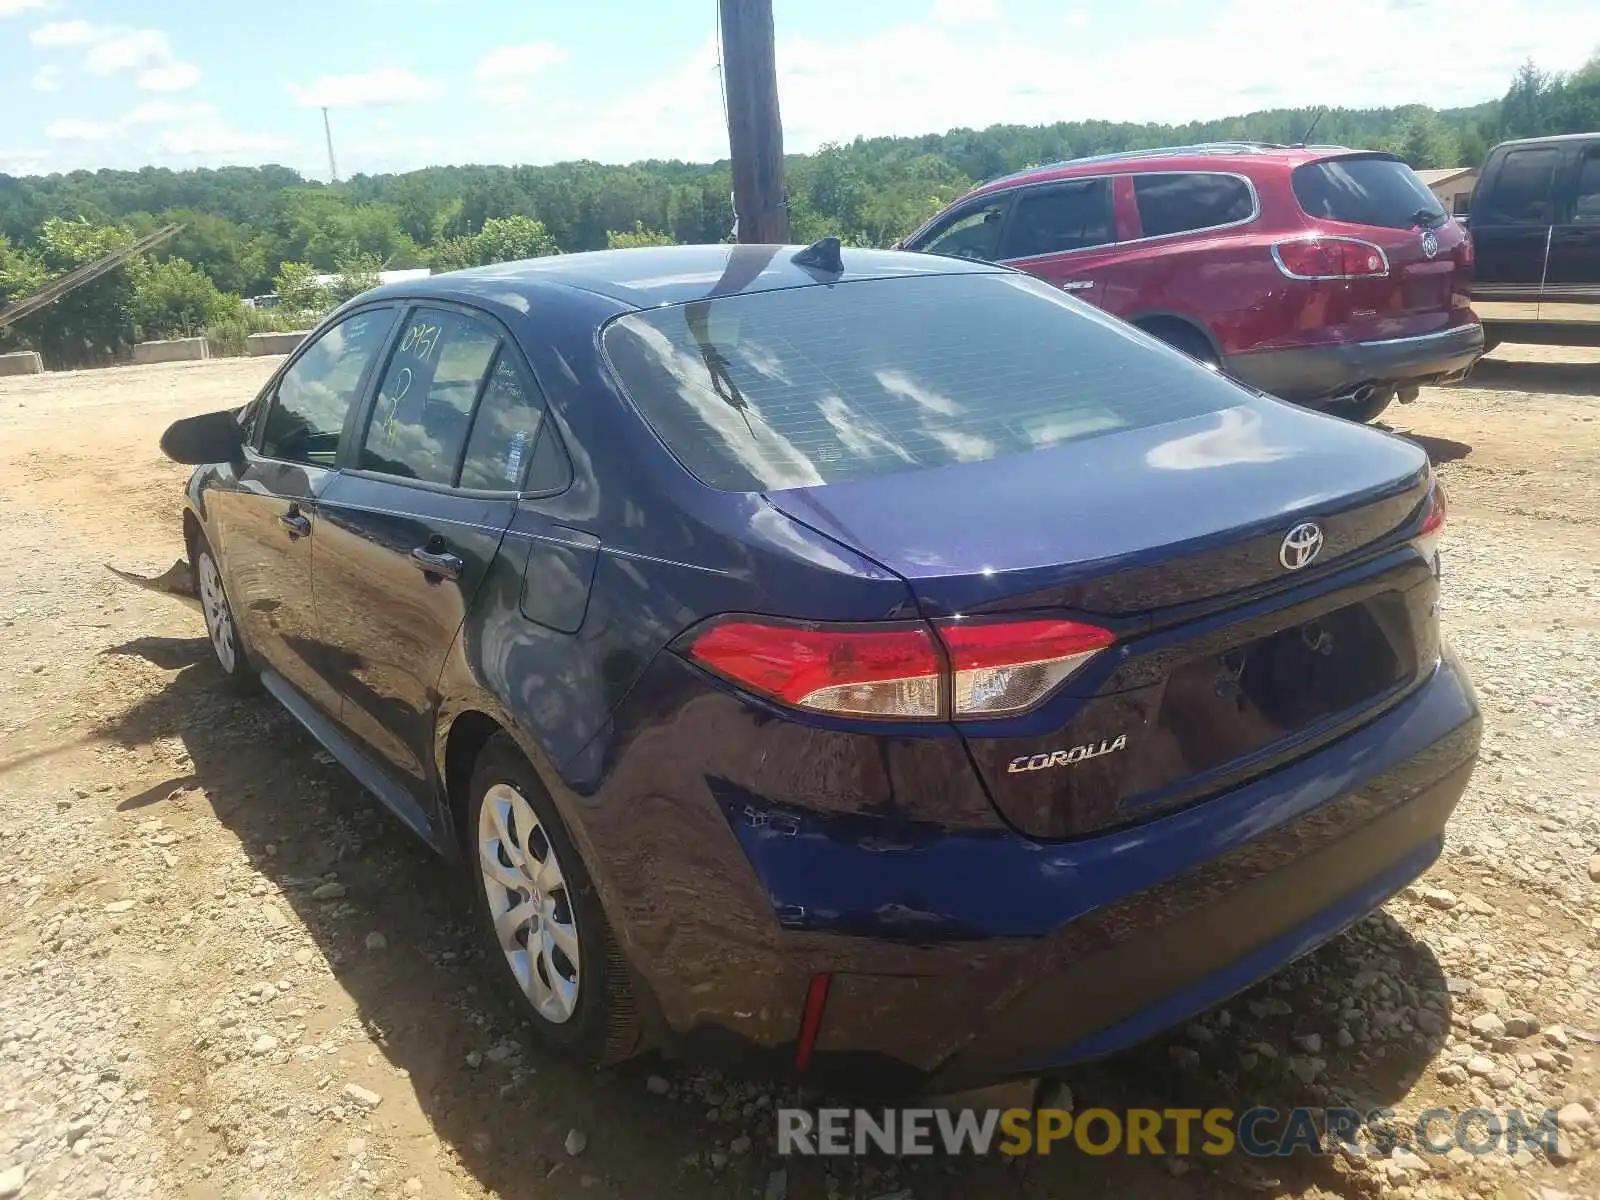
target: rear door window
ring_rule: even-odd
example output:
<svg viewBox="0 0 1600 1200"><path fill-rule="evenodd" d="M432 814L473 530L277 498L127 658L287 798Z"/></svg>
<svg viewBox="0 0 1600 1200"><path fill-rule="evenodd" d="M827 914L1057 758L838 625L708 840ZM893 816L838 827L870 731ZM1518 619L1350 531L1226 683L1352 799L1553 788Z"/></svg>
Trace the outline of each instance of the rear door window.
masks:
<svg viewBox="0 0 1600 1200"><path fill-rule="evenodd" d="M1001 197L956 215L940 228L935 229L928 239L915 248L926 253L986 261L991 261L997 256L999 239L1009 199Z"/></svg>
<svg viewBox="0 0 1600 1200"><path fill-rule="evenodd" d="M1294 192L1303 211L1311 217L1378 227L1406 229L1419 225L1434 227L1445 222L1445 214L1436 197L1405 163L1384 157L1352 157L1318 161L1295 168L1292 177Z"/></svg>
<svg viewBox="0 0 1600 1200"><path fill-rule="evenodd" d="M1108 244L1115 240L1110 179L1095 179L1069 182L1029 189L1018 194L1011 219L1007 226L1000 257L1007 260L1077 250Z"/></svg>
<svg viewBox="0 0 1600 1200"><path fill-rule="evenodd" d="M1560 165L1561 152L1554 148L1532 148L1511 151L1506 154L1492 183L1478 198L1478 207L1472 218L1477 225L1551 225L1554 218L1552 195L1554 177Z"/></svg>
<svg viewBox="0 0 1600 1200"><path fill-rule="evenodd" d="M262 438L261 453L271 459L330 468L336 465L340 437L350 411L362 393L362 382L396 318L393 307L358 311L325 331L285 370L268 405Z"/></svg>
<svg viewBox="0 0 1600 1200"><path fill-rule="evenodd" d="M500 342L498 331L475 319L454 311L419 308L410 315L392 354L369 421L358 464L361 469L437 484L453 484L466 440L474 406Z"/></svg>
<svg viewBox="0 0 1600 1200"><path fill-rule="evenodd" d="M553 431L546 428L547 417L542 399L516 365L509 350L503 348L477 410L458 485L468 489L511 491L527 491L552 492L564 487L571 473Z"/></svg>
<svg viewBox="0 0 1600 1200"><path fill-rule="evenodd" d="M1223 174L1191 172L1187 173L1142 173L1131 176L1143 235L1149 237L1194 231L1234 224L1250 219L1255 211L1255 200L1250 185L1242 178Z"/></svg>
<svg viewBox="0 0 1600 1200"><path fill-rule="evenodd" d="M738 295L630 313L608 324L602 341L615 375L641 414L684 467L713 488L748 491L812 486L1022 453L1131 428L1158 424L1238 405L1247 393L1178 352L1161 349L1116 319L1071 300L1041 281L1016 272L975 272L862 281Z"/></svg>

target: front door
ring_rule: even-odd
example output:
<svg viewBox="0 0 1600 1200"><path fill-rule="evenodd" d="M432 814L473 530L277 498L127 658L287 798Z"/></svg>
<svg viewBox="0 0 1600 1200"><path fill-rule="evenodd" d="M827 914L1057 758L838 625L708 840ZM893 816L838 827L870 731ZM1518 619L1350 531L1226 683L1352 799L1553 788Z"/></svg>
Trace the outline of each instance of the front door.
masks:
<svg viewBox="0 0 1600 1200"><path fill-rule="evenodd" d="M275 672L325 712L336 716L341 700L322 675L313 594L312 568L319 498L335 472L341 435L396 316L393 307L360 310L322 333L292 361L266 397L259 430L231 489L207 493L214 506L218 548L231 603L245 643L260 665Z"/></svg>
<svg viewBox="0 0 1600 1200"><path fill-rule="evenodd" d="M413 309L404 323L359 437L354 439L347 469L321 495L315 578L319 627L338 664L338 685L344 696L343 724L400 783L419 797L427 793L440 670L516 510L519 490L534 453L543 410L519 355L499 326L472 311L442 307Z"/></svg>
<svg viewBox="0 0 1600 1200"><path fill-rule="evenodd" d="M1570 199L1551 233L1549 260L1538 314L1541 322L1594 324L1600 321L1600 142L1586 147L1570 169L1576 187L1567 189Z"/></svg>
<svg viewBox="0 0 1600 1200"><path fill-rule="evenodd" d="M1474 312L1485 321L1536 321L1554 218L1555 181L1561 165L1562 151L1554 147L1528 147L1509 150L1480 185L1471 216L1476 262L1472 292Z"/></svg>

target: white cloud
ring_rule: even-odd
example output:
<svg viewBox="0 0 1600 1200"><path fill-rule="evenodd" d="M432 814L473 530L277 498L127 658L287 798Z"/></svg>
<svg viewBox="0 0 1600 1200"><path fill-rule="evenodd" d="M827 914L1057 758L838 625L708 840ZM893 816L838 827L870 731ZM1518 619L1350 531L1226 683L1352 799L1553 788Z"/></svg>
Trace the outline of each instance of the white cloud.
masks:
<svg viewBox="0 0 1600 1200"><path fill-rule="evenodd" d="M119 123L122 127L149 124L163 124L177 121L213 118L216 114L215 106L205 103L183 105L165 101L149 101L135 107L120 118Z"/></svg>
<svg viewBox="0 0 1600 1200"><path fill-rule="evenodd" d="M48 124L44 130L44 135L52 140L65 141L101 141L113 135L117 128L115 124L106 124L77 119L61 119Z"/></svg>
<svg viewBox="0 0 1600 1200"><path fill-rule="evenodd" d="M1088 28L1092 22L1092 17L1088 10L1082 8L1069 10L1064 17L1064 23L1069 30L1079 31Z"/></svg>
<svg viewBox="0 0 1600 1200"><path fill-rule="evenodd" d="M87 44L95 40L102 32L99 28L84 20L49 22L30 31L29 39L32 44L40 46L71 46Z"/></svg>
<svg viewBox="0 0 1600 1200"><path fill-rule="evenodd" d="M244 132L232 129L218 121L204 121L167 131L158 138L157 146L162 153L176 157L203 158L209 161L225 160L259 162L263 155L279 153L297 145L292 139L275 135Z"/></svg>
<svg viewBox="0 0 1600 1200"><path fill-rule="evenodd" d="M38 68L32 77L31 85L34 90L47 93L61 91L63 74L60 67L52 65L46 65Z"/></svg>
<svg viewBox="0 0 1600 1200"><path fill-rule="evenodd" d="M531 78L547 67L563 60L566 54L558 47L546 41L496 47L482 58L473 69L476 95L487 102L499 104L516 104L526 102L532 95Z"/></svg>
<svg viewBox="0 0 1600 1200"><path fill-rule="evenodd" d="M931 15L934 22L941 25L954 26L994 23L1000 21L1000 12L997 0L935 0Z"/></svg>
<svg viewBox="0 0 1600 1200"><path fill-rule="evenodd" d="M0 0L0 18L14 16L33 9L43 9L46 5L46 0Z"/></svg>
<svg viewBox="0 0 1600 1200"><path fill-rule="evenodd" d="M92 41L84 61L85 70L98 75L108 75L126 72L132 73L139 88L155 91L177 91L193 86L201 76L198 67L175 58L166 33L152 29L103 31Z"/></svg>
<svg viewBox="0 0 1600 1200"><path fill-rule="evenodd" d="M364 73L322 77L307 85L288 84L288 88L300 105L308 107L349 107L393 104L436 99L445 93L445 87L436 80L420 76L408 69L391 67L372 70Z"/></svg>

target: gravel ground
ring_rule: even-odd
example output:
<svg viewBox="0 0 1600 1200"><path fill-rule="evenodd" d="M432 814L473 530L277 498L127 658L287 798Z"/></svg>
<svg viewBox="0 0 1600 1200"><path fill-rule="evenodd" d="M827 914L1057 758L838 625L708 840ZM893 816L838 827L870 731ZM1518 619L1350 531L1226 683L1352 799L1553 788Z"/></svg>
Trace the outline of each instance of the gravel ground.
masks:
<svg viewBox="0 0 1600 1200"><path fill-rule="evenodd" d="M483 985L458 886L267 700L232 697L211 665L198 616L114 582L99 563L159 571L176 555L180 469L158 457L154 440L173 417L243 401L274 363L223 361L0 381L0 516L10 543L0 582L0 1197L652 1196L933 1199L977 1195L1558 1197L1600 1195L1600 520L1600 352L1503 346L1468 383L1391 411L1391 427L1428 447L1453 501L1445 553L1445 627L1478 683L1486 714L1485 752L1437 868L1378 914L1268 983L1156 1042L1068 1076L1056 1099L1083 1107L1334 1104L1395 1109L1403 1125L1429 1107L1561 1110L1557 1153L1298 1157L1276 1160L1061 1155L1029 1161L779 1161L769 1109L794 1095L779 1085L651 1061L594 1076L537 1049Z"/></svg>

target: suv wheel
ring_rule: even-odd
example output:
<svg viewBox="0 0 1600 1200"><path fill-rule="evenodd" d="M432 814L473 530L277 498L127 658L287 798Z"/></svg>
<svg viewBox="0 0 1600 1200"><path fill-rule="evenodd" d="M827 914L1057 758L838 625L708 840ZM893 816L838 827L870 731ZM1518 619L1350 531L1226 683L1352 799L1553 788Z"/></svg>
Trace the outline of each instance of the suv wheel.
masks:
<svg viewBox="0 0 1600 1200"><path fill-rule="evenodd" d="M627 1057L636 1042L634 1009L628 975L608 927L592 881L545 789L510 737L499 733L485 745L472 779L466 834L472 839L471 863L480 882L473 888L474 906L494 974L533 1018L539 1037L592 1063L605 1064Z"/></svg>
<svg viewBox="0 0 1600 1200"><path fill-rule="evenodd" d="M1208 339L1193 327L1173 321L1160 321L1141 326L1146 332L1186 354L1200 363L1214 370L1220 367L1219 358Z"/></svg>
<svg viewBox="0 0 1600 1200"><path fill-rule="evenodd" d="M232 614L219 566L212 550L203 537L198 537L192 555L196 587L210 642L218 665L233 685L244 690L253 689L258 677L244 646L240 632Z"/></svg>

